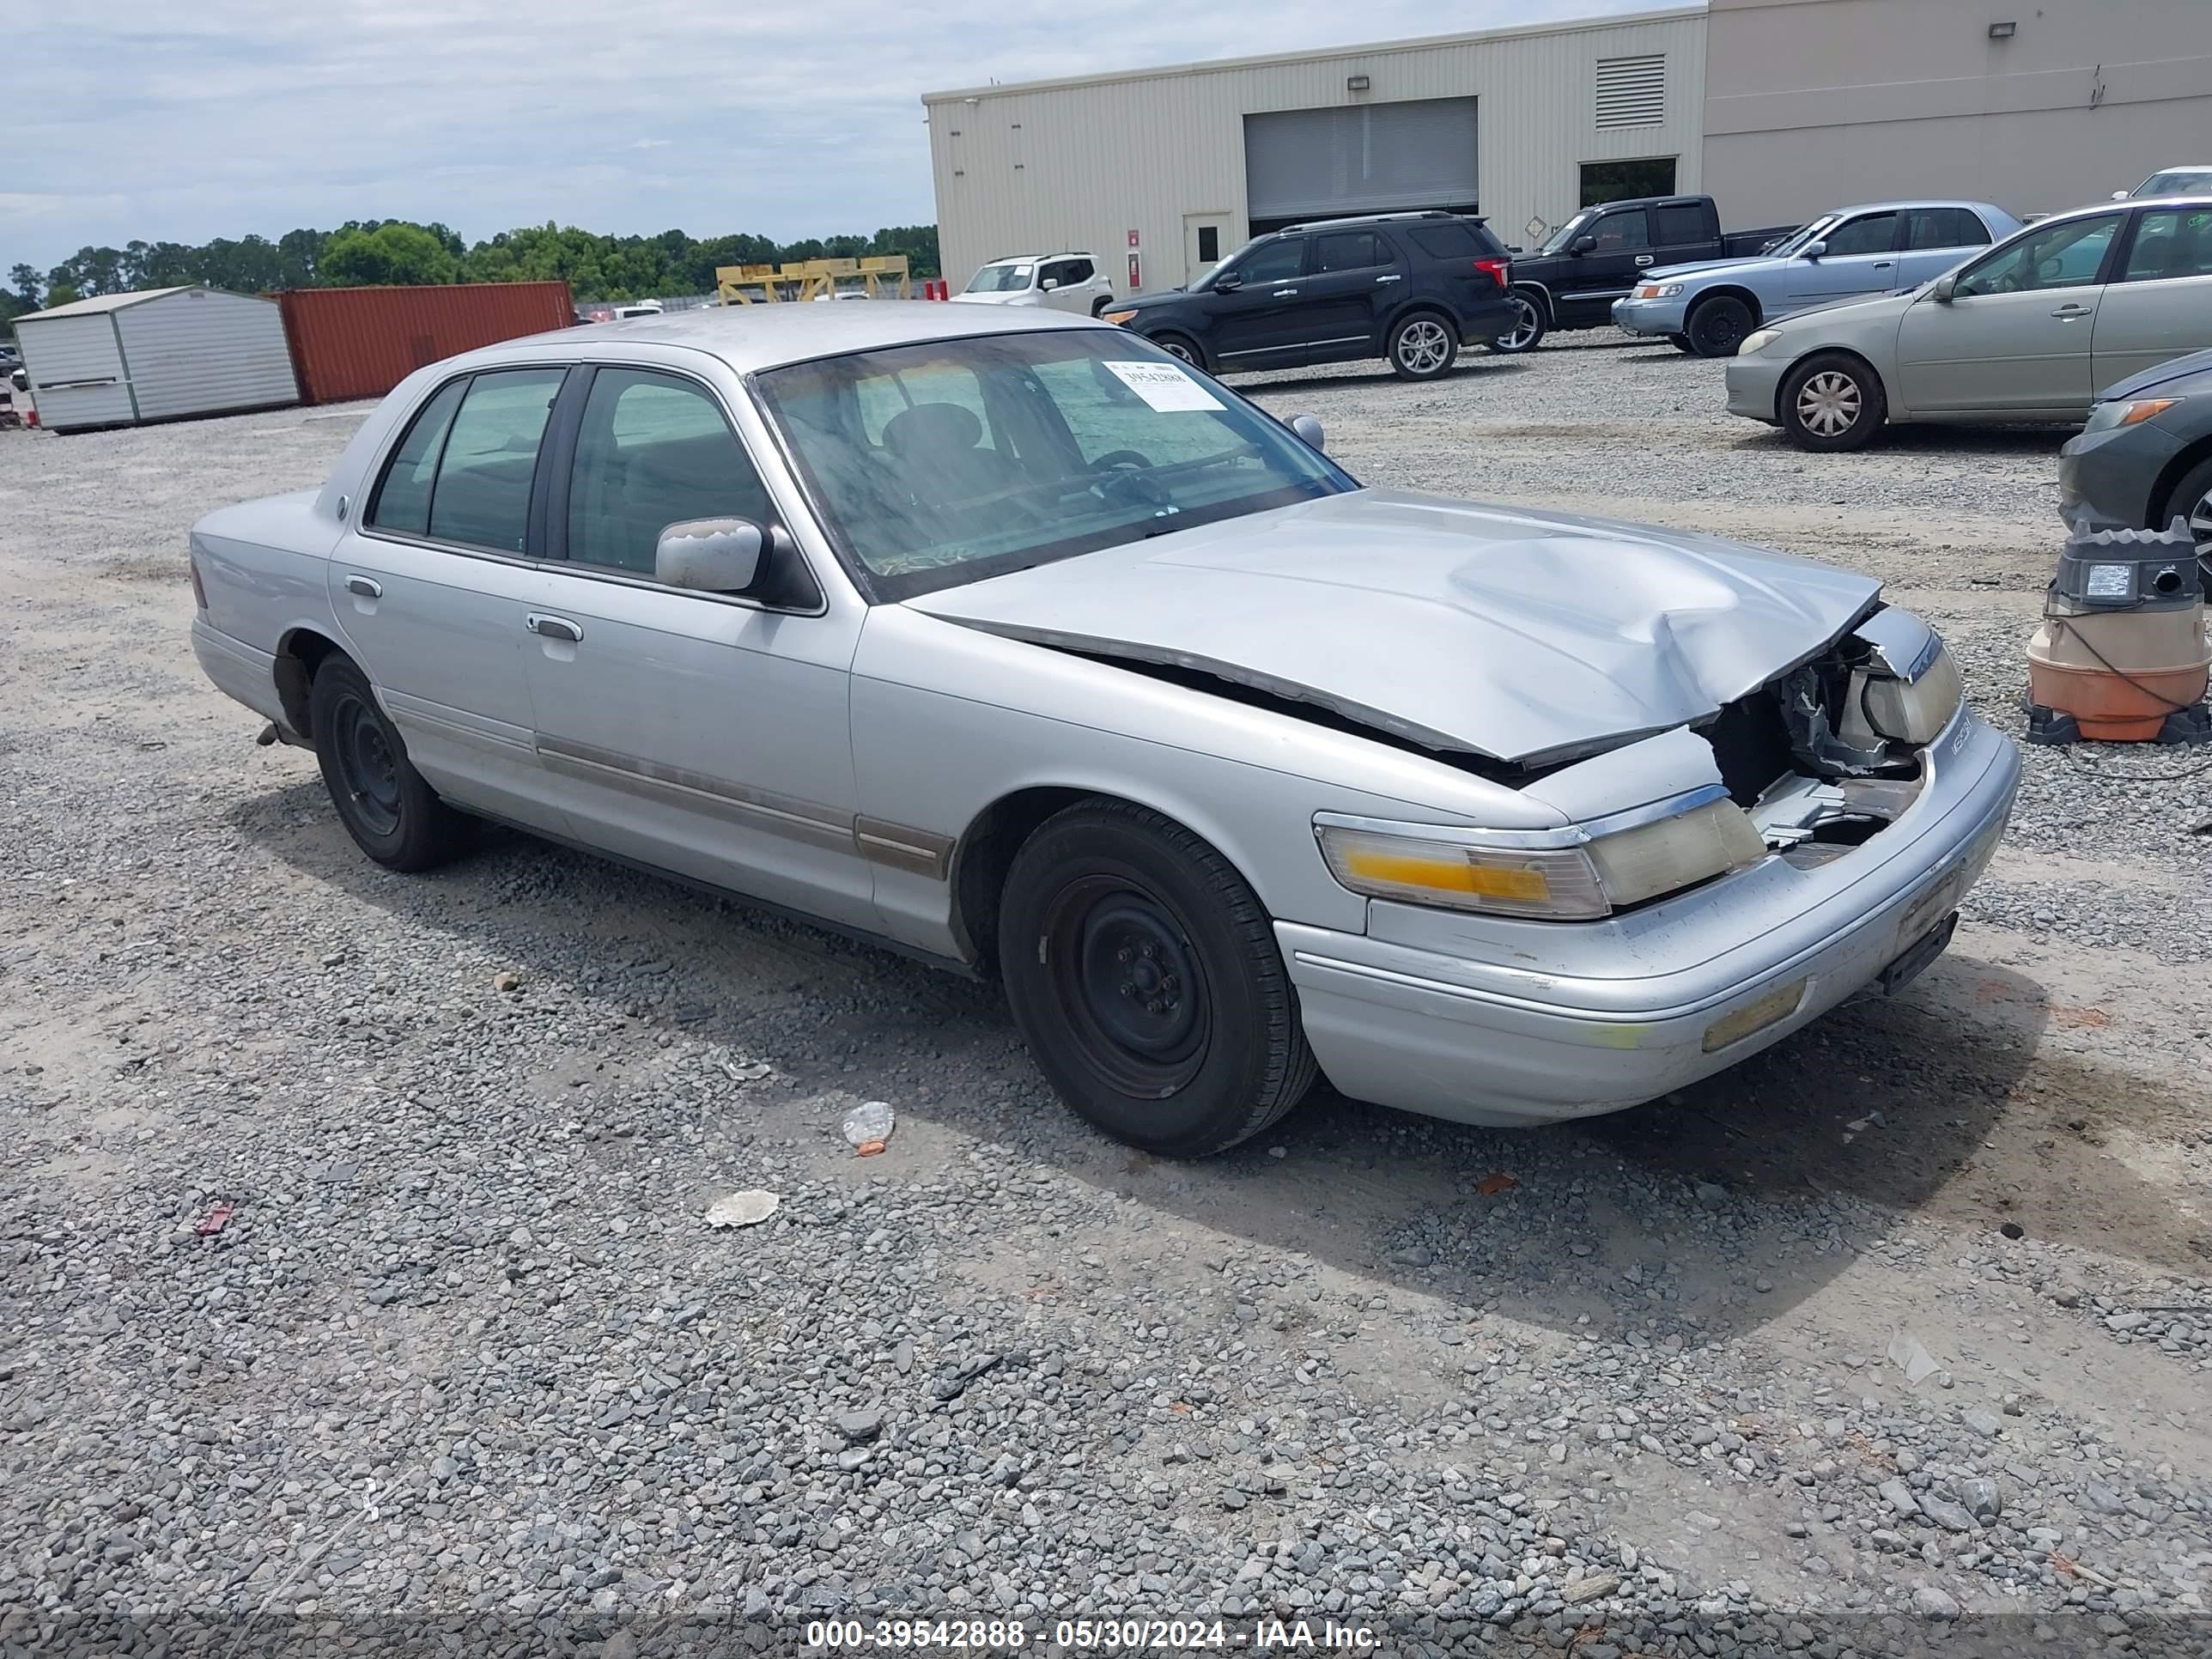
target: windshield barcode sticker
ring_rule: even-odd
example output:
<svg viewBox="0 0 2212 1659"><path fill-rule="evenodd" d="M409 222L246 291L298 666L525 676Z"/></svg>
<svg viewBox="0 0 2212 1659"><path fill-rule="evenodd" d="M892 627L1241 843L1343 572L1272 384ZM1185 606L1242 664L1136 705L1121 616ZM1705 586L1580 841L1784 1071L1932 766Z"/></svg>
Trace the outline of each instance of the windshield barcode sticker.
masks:
<svg viewBox="0 0 2212 1659"><path fill-rule="evenodd" d="M1179 368L1167 363L1107 361L1102 365L1127 385L1154 411L1218 410L1224 406L1203 386Z"/></svg>

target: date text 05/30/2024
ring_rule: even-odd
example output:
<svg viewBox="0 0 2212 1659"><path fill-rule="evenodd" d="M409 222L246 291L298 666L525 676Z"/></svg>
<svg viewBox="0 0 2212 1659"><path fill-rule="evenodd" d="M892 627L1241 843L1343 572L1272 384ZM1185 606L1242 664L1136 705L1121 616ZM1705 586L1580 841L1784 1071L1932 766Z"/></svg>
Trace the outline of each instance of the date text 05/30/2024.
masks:
<svg viewBox="0 0 2212 1659"><path fill-rule="evenodd" d="M1034 1624L1018 1620L964 1618L953 1620L832 1620L810 1622L804 1636L808 1650L828 1653L935 1649L981 1653L1018 1651L1030 1647L1077 1652L1167 1652L1216 1650L1375 1652L1382 1647L1380 1634L1367 1627L1334 1620L1079 1619Z"/></svg>

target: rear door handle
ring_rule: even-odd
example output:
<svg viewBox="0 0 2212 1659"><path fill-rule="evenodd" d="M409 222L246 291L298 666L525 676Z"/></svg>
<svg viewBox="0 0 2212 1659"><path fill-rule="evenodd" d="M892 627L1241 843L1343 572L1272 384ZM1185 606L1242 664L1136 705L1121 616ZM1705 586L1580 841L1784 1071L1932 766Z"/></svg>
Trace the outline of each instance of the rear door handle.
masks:
<svg viewBox="0 0 2212 1659"><path fill-rule="evenodd" d="M343 585L349 592L360 597L372 599L381 598L381 585L368 576L356 574L348 575Z"/></svg>
<svg viewBox="0 0 2212 1659"><path fill-rule="evenodd" d="M580 643L582 637L582 629L577 623L562 617L531 612L526 618L526 626L529 630L544 637L561 640L572 643Z"/></svg>

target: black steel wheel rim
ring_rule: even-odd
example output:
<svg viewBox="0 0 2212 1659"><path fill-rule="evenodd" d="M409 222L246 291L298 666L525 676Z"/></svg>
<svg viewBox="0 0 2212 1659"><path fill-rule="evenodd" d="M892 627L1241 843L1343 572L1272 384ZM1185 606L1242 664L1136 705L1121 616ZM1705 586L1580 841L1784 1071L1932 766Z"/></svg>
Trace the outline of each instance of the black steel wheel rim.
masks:
<svg viewBox="0 0 2212 1659"><path fill-rule="evenodd" d="M1708 345L1716 348L1732 348L1740 344L1747 333L1743 319L1734 309L1717 308L1701 319L1703 341Z"/></svg>
<svg viewBox="0 0 2212 1659"><path fill-rule="evenodd" d="M362 698L349 692L337 699L331 711L333 752L340 776L356 819L373 834L387 836L398 828L401 808L398 759L387 737L380 716Z"/></svg>
<svg viewBox="0 0 2212 1659"><path fill-rule="evenodd" d="M1210 1044L1212 1014L1204 968L1181 922L1161 897L1118 873L1081 876L1063 887L1052 902L1046 918L1046 969L1053 997L1086 1066L1121 1093L1144 1097L1164 1098L1190 1083L1204 1063Z"/></svg>

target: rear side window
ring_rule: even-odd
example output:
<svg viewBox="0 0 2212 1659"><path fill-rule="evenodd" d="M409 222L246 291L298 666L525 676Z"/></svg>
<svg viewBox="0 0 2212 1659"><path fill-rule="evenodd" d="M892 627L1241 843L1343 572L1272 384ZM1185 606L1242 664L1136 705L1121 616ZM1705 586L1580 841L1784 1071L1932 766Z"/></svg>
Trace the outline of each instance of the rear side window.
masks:
<svg viewBox="0 0 2212 1659"><path fill-rule="evenodd" d="M1590 227L1589 233L1595 237L1597 245L1595 252L1602 253L1643 248L1650 246L1647 215L1644 209L1636 209L1601 215Z"/></svg>
<svg viewBox="0 0 2212 1659"><path fill-rule="evenodd" d="M1990 240L1985 226L1978 216L1968 210L1954 208L1929 208L1908 212L1905 246L1914 251L1985 245Z"/></svg>
<svg viewBox="0 0 2212 1659"><path fill-rule="evenodd" d="M428 532L432 487L446 435L469 383L465 378L443 386L419 412L392 459L366 521L375 527L419 536Z"/></svg>
<svg viewBox="0 0 2212 1659"><path fill-rule="evenodd" d="M2122 280L2137 282L2212 276L2212 210L2155 210L2142 214Z"/></svg>
<svg viewBox="0 0 2212 1659"><path fill-rule="evenodd" d="M1478 236L1474 227L1461 223L1440 223L1408 228L1403 232L1423 254L1435 259L1469 261L1492 256L1493 250L1484 244L1488 239Z"/></svg>
<svg viewBox="0 0 2212 1659"><path fill-rule="evenodd" d="M530 495L538 445L567 370L556 368L492 372L475 376L447 434L430 502L428 532L432 538L513 554L524 550Z"/></svg>
<svg viewBox="0 0 2212 1659"><path fill-rule="evenodd" d="M1315 237L1316 273L1322 273L1370 269L1394 262L1372 231L1327 233Z"/></svg>
<svg viewBox="0 0 2212 1659"><path fill-rule="evenodd" d="M1890 252L1895 247L1898 216L1892 211L1856 216L1830 230L1824 238L1826 257L1842 257Z"/></svg>
<svg viewBox="0 0 2212 1659"><path fill-rule="evenodd" d="M1704 209L1695 205L1661 206L1654 210L1656 224L1656 244L1664 246L1680 246L1710 240Z"/></svg>

